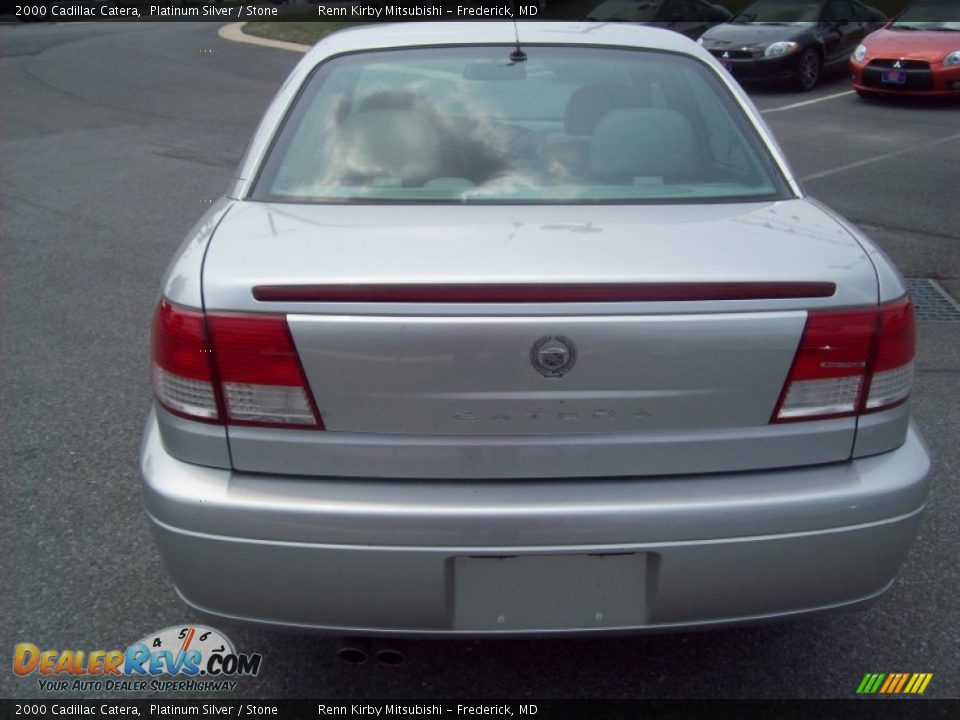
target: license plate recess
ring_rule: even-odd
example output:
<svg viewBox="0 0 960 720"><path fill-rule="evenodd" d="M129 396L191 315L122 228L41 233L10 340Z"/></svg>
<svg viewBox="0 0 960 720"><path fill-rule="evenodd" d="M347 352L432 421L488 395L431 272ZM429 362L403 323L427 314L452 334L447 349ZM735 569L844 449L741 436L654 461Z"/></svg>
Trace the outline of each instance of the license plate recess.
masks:
<svg viewBox="0 0 960 720"><path fill-rule="evenodd" d="M575 554L508 556L469 556L453 558L454 611L453 624L457 630L503 631L625 627L641 625L646 622L648 553L624 553L620 554Z"/></svg>

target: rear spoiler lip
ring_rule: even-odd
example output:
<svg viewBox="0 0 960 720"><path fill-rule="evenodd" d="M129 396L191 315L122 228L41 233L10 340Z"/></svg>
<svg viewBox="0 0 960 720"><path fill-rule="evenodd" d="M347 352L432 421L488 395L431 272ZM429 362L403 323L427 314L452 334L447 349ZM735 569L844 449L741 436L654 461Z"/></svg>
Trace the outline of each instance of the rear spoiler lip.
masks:
<svg viewBox="0 0 960 720"><path fill-rule="evenodd" d="M752 300L827 298L836 294L836 284L830 282L668 282L664 283L576 283L394 284L265 285L252 288L253 298L261 302L332 303L527 303L642 302Z"/></svg>

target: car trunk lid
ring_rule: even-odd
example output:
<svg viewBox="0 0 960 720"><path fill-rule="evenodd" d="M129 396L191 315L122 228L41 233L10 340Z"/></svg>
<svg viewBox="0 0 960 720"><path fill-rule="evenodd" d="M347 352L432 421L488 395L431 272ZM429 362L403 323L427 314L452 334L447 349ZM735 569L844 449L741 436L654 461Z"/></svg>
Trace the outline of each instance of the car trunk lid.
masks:
<svg viewBox="0 0 960 720"><path fill-rule="evenodd" d="M776 203L693 206L485 206L481 207L239 204L219 228L204 265L206 310L284 313L326 432L231 427L231 451L237 468L269 472L408 477L517 477L679 473L829 462L848 458L856 425L852 418L778 427L769 422L797 349L808 310L876 304L877 290L873 265L856 241L821 210L800 200Z"/></svg>

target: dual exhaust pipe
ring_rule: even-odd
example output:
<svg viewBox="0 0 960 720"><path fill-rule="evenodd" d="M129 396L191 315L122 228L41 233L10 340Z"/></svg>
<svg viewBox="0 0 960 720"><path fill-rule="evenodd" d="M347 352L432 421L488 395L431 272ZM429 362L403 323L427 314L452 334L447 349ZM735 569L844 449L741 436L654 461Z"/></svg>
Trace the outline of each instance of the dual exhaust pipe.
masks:
<svg viewBox="0 0 960 720"><path fill-rule="evenodd" d="M337 651L337 655L343 663L351 665L362 665L372 658L380 665L386 667L397 667L404 664L406 657L400 644L387 640L380 640L374 641L368 638L359 638L351 637L342 639Z"/></svg>

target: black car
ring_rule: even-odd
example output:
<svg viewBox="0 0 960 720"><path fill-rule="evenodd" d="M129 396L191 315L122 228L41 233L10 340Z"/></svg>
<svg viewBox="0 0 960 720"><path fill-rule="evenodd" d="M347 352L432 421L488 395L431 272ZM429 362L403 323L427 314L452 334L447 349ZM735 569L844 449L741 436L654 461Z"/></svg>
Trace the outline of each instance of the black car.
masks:
<svg viewBox="0 0 960 720"><path fill-rule="evenodd" d="M883 12L854 0L756 0L735 16L731 22L712 28L701 37L700 43L723 64L737 79L749 81L790 81L803 91L812 90L825 70L845 68L851 55L866 35L880 27L887 20Z"/></svg>
<svg viewBox="0 0 960 720"><path fill-rule="evenodd" d="M684 34L692 39L697 39L707 30L715 25L729 21L733 15L725 8L702 0L606 0L595 7L584 16L583 20L608 22L619 21L653 25Z"/></svg>

